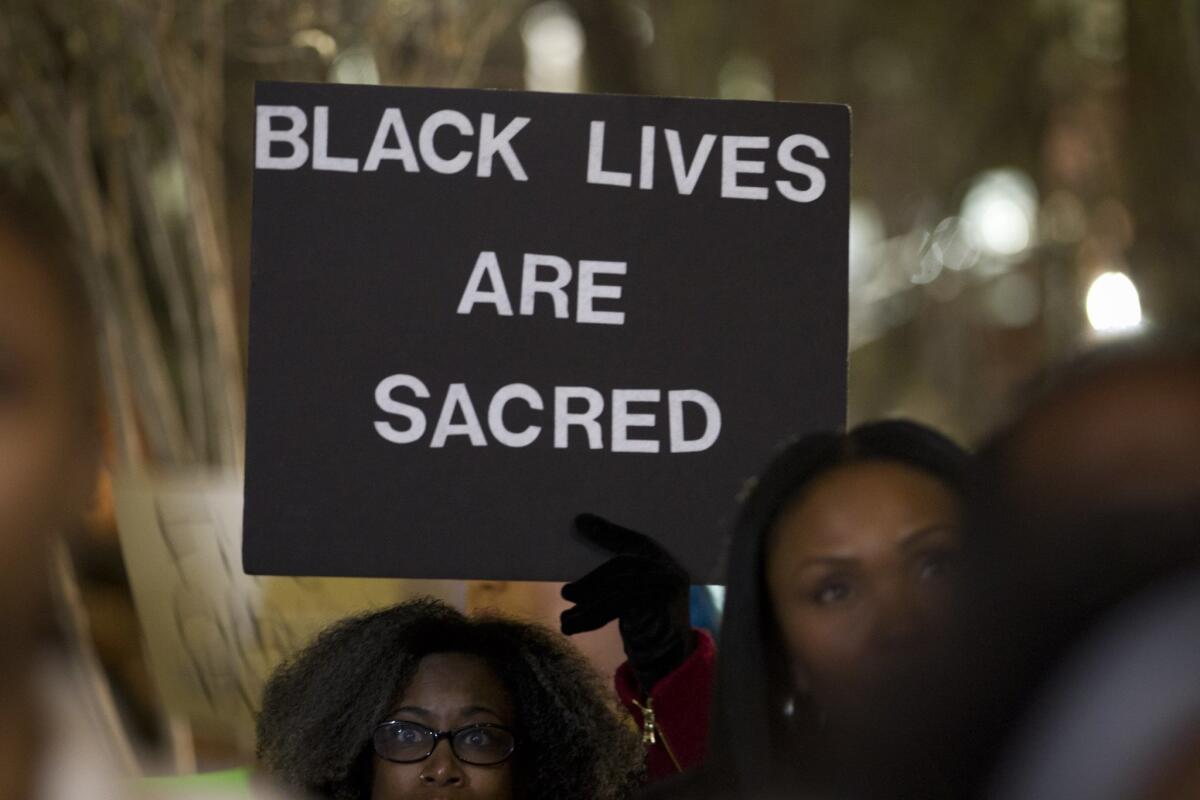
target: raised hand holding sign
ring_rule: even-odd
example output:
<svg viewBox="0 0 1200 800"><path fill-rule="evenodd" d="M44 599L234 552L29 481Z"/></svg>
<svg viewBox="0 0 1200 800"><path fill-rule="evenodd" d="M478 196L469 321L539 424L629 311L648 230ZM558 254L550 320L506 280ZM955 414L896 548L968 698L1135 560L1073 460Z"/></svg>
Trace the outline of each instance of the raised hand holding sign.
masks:
<svg viewBox="0 0 1200 800"><path fill-rule="evenodd" d="M563 587L562 597L576 605L561 614L561 630L568 635L591 631L617 619L627 658L643 690L647 694L659 680L682 664L694 647L689 615L689 578L686 572L664 548L649 537L591 514L583 514L575 518L576 528L583 538L611 553L613 557L583 577Z"/></svg>

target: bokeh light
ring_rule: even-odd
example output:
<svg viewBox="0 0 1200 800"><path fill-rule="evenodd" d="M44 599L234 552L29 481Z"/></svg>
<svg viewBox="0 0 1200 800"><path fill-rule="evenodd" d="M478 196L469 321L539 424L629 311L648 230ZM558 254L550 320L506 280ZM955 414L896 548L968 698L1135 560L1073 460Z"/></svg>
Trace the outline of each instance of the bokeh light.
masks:
<svg viewBox="0 0 1200 800"><path fill-rule="evenodd" d="M998 169L982 173L972 183L963 201L961 215L972 236L983 252L996 257L1011 258L1018 256L1030 247L1034 240L1038 201L1037 190L1032 180L1023 172L1013 169Z"/></svg>
<svg viewBox="0 0 1200 800"><path fill-rule="evenodd" d="M935 228L931 236L930 251L946 269L957 271L965 270L974 266L979 258L979 251L972 230L960 217L950 217L941 221Z"/></svg>
<svg viewBox="0 0 1200 800"><path fill-rule="evenodd" d="M372 48L365 45L360 45L345 49L336 56L330 69L329 80L334 83L378 85L380 81L378 66Z"/></svg>
<svg viewBox="0 0 1200 800"><path fill-rule="evenodd" d="M573 92L579 91L582 85L582 59L585 43L584 31L578 17L570 6L557 0L549 0L531 7L522 18L521 32L525 53L525 82L528 89L542 91Z"/></svg>
<svg viewBox="0 0 1200 800"><path fill-rule="evenodd" d="M1086 295L1086 311L1089 322L1094 331L1101 334L1115 334L1133 332L1142 326L1142 311L1138 290L1128 275L1119 271L1109 271L1099 275L1092 283Z"/></svg>
<svg viewBox="0 0 1200 800"><path fill-rule="evenodd" d="M759 100L766 101L773 100L775 95L773 75L770 68L763 59L745 54L734 54L722 67L718 75L718 96L724 99Z"/></svg>
<svg viewBox="0 0 1200 800"><path fill-rule="evenodd" d="M879 245L884 240L884 224L878 208L870 200L856 199L850 203L849 241L849 282L852 287L860 287L871 279L878 260Z"/></svg>

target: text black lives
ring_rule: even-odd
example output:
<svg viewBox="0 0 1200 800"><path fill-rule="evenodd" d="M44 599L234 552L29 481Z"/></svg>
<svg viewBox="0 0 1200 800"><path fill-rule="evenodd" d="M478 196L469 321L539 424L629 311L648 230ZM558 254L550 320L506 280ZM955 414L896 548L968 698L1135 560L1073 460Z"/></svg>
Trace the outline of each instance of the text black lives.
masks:
<svg viewBox="0 0 1200 800"><path fill-rule="evenodd" d="M310 115L303 107L291 105L258 105L256 111L256 168L267 170L299 170L307 167L315 171L355 173L379 171L385 162L395 162L406 172L461 173L471 169L480 179L502 174L498 162L511 180L522 182L530 180L520 155L519 135L536 121L519 115L502 121L494 113L480 113L477 120L458 110L441 108L411 126L398 106L382 110L372 142L363 155L331 154L329 106L314 106ZM591 120L578 165L588 184L649 191L656 188L656 163L665 149L671 175L668 188L681 196L692 195L703 174L717 161L720 198L766 201L774 192L790 201L810 204L825 193L826 177L818 163L831 157L823 140L806 133L794 133L774 142L769 136L702 133L690 147L676 129L639 125L637 155L628 163L616 165L605 151L607 121ZM784 177L756 186L752 176L765 175L772 161Z"/></svg>

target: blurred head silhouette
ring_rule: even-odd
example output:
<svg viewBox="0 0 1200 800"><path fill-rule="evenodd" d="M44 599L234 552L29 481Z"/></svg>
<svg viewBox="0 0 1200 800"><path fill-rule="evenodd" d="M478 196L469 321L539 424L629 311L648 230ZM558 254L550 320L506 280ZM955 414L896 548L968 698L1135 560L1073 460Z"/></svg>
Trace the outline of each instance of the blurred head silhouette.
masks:
<svg viewBox="0 0 1200 800"><path fill-rule="evenodd" d="M77 521L89 503L97 464L99 435L98 394L92 318L83 286L70 257L68 232L50 205L34 193L21 192L8 183L0 182L0 616L0 661L22 658L31 639L45 622L48 549L52 535Z"/></svg>
<svg viewBox="0 0 1200 800"><path fill-rule="evenodd" d="M1104 347L1051 374L1008 425L1001 428L978 452L977 471L969 495L959 631L922 679L893 691L892 705L906 710L879 730L906 731L913 751L937 752L953 784L970 793L988 782L1023 721L1049 702L1044 695L1053 675L1124 605L1200 564L1200 348L1189 342L1144 341ZM908 794L922 796L919 786Z"/></svg>
<svg viewBox="0 0 1200 800"><path fill-rule="evenodd" d="M1056 641L1093 614L1200 557L1200 348L1188 343L1139 342L1097 351L1065 369L1034 397L1021 415L981 450L979 477L971 507L971 525L984 557L996 567L981 570L987 577L979 590L998 593L1009 616L1030 622L1028 636Z"/></svg>

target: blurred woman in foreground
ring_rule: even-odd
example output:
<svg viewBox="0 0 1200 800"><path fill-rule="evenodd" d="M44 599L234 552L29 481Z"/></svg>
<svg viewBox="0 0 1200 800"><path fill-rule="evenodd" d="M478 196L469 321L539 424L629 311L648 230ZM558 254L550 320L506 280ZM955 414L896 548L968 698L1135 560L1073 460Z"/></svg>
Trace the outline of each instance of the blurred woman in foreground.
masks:
<svg viewBox="0 0 1200 800"><path fill-rule="evenodd" d="M87 298L67 248L71 237L51 206L0 182L0 720L0 798L104 797L114 778L101 741L88 741L91 719L85 696L73 679L72 663L58 644L50 592L52 554L57 535L77 524L90 504L100 453L99 389L92 322Z"/></svg>
<svg viewBox="0 0 1200 800"><path fill-rule="evenodd" d="M961 627L947 640L948 653L896 692L897 722L912 750L935 753L958 796L1040 800L1070 796L1099 800L1200 797L1200 483L1200 347L1195 338L1160 331L1143 339L1109 343L1047 373L1010 421L981 446L967 515L971 550L962 570ZM922 799L919 784L903 794ZM890 796L899 797L903 787L893 781Z"/></svg>

